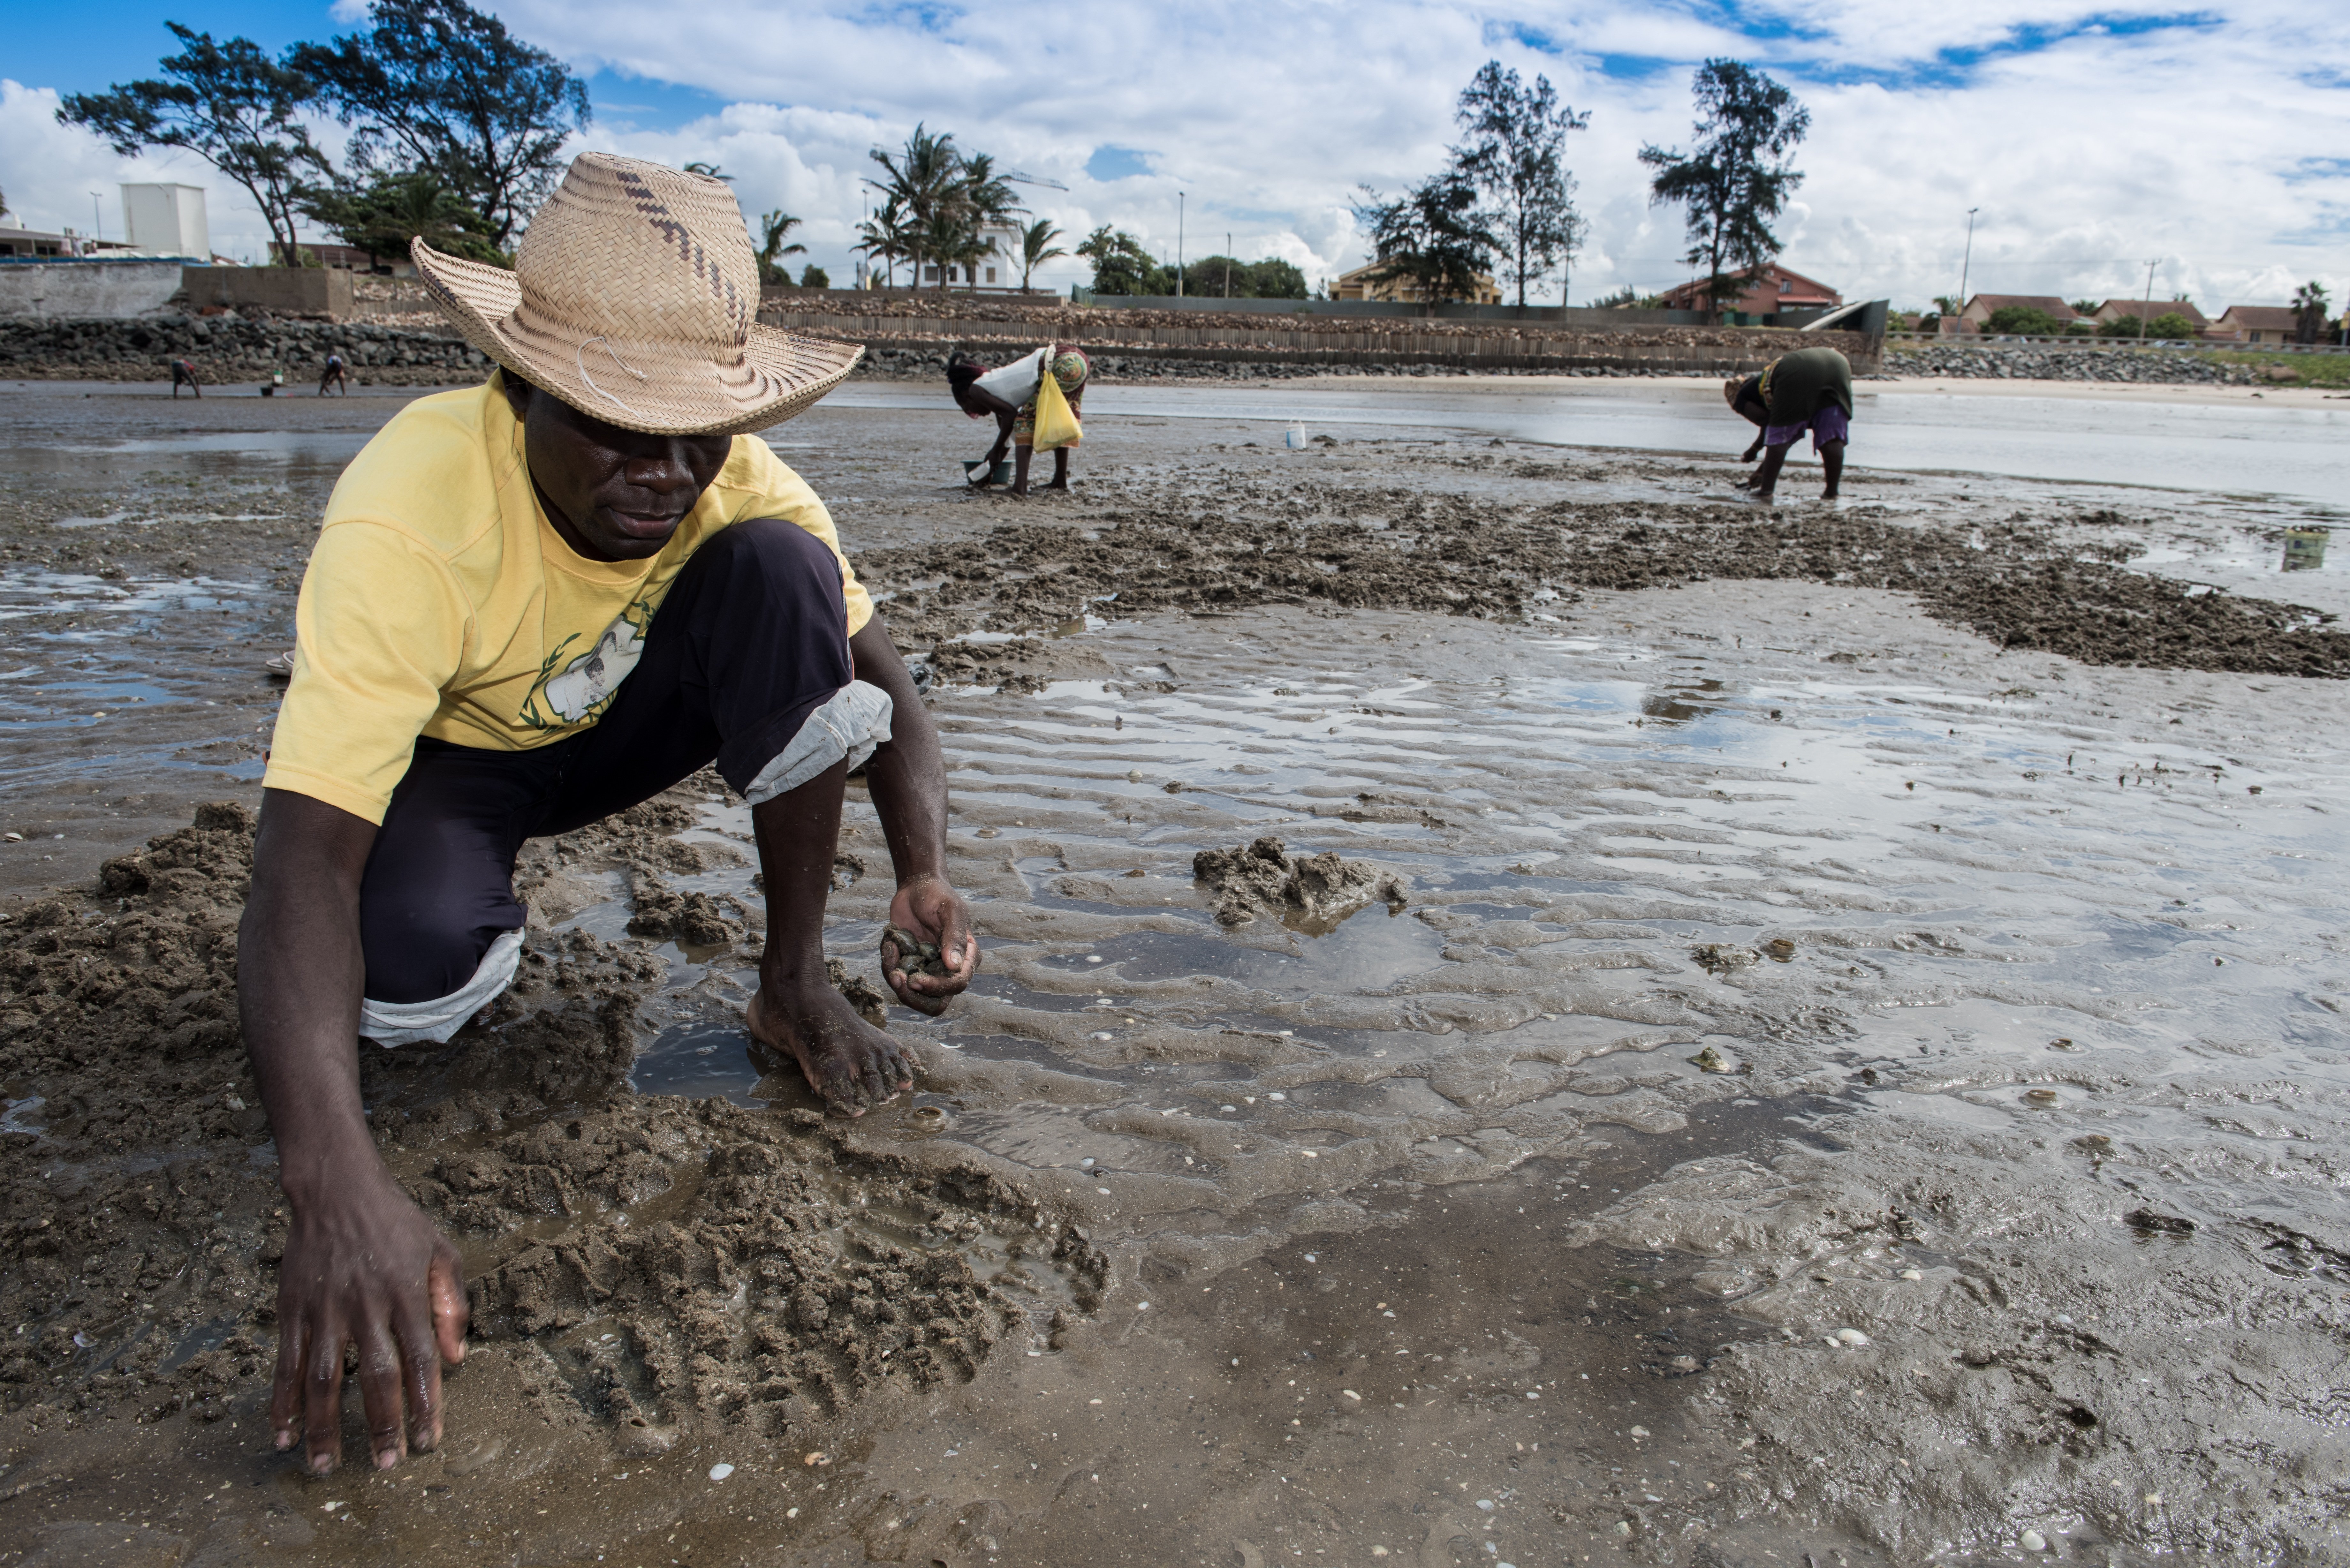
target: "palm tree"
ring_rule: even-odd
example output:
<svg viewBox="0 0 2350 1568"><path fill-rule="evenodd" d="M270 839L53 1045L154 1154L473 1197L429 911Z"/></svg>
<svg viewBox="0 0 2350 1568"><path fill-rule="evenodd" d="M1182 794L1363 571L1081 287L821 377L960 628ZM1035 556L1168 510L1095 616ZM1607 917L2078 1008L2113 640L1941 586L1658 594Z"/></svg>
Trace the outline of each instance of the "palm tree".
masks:
<svg viewBox="0 0 2350 1568"><path fill-rule="evenodd" d="M776 209L762 215L763 245L757 256L762 284L789 284L788 269L779 266L780 257L806 253L806 245L795 243L787 245L782 243L791 230L801 225L802 220Z"/></svg>
<svg viewBox="0 0 2350 1568"><path fill-rule="evenodd" d="M859 242L854 248L872 259L878 258L883 262L889 283L893 286L895 262L910 254L911 246L908 223L900 199L893 194L885 199L879 212L863 222L858 231Z"/></svg>
<svg viewBox="0 0 2350 1568"><path fill-rule="evenodd" d="M1047 219L1040 218L1021 229L1022 291L1026 292L1030 288L1031 276L1035 269L1048 260L1066 255L1066 250L1052 244L1063 233Z"/></svg>
<svg viewBox="0 0 2350 1568"><path fill-rule="evenodd" d="M925 255L939 259L924 244L934 234L951 232L941 228L939 221L956 206L964 162L951 133L933 135L920 122L897 156L879 148L870 151L869 158L886 171L887 180L867 182L900 208L909 246L907 254L914 267L916 287L920 287L921 265Z"/></svg>
<svg viewBox="0 0 2350 1568"><path fill-rule="evenodd" d="M724 173L717 164L695 160L683 165L683 171L731 182L735 176Z"/></svg>

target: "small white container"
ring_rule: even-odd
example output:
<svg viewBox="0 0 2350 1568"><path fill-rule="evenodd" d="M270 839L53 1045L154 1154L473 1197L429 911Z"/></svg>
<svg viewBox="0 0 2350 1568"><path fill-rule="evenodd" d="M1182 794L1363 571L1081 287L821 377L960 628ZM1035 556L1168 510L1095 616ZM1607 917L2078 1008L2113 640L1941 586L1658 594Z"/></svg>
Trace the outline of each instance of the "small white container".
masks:
<svg viewBox="0 0 2350 1568"><path fill-rule="evenodd" d="M1300 423L1290 427L1285 435L1285 445L1290 450L1304 450L1308 444L1308 438L1304 426Z"/></svg>

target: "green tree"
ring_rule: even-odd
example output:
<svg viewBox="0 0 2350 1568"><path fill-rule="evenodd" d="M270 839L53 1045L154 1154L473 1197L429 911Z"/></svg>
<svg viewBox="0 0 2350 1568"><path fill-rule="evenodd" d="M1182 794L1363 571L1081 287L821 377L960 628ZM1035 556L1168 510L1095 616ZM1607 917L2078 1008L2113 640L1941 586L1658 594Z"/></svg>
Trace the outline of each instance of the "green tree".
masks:
<svg viewBox="0 0 2350 1568"><path fill-rule="evenodd" d="M2087 299L2076 299L2069 304L2077 316L2087 317L2093 317L2100 307L2099 302Z"/></svg>
<svg viewBox="0 0 2350 1568"><path fill-rule="evenodd" d="M2111 338L2138 338L2146 336L2146 324L2143 318L2135 314L2127 314L2103 323L2098 327L2099 336Z"/></svg>
<svg viewBox="0 0 2350 1568"><path fill-rule="evenodd" d="M435 171L421 170L378 176L363 186L346 182L307 186L297 194L296 205L307 216L372 258L407 258L411 240L421 237L437 252L508 266L512 259L498 249L476 211L446 185Z"/></svg>
<svg viewBox="0 0 2350 1568"><path fill-rule="evenodd" d="M682 165L682 171L722 181L731 182L734 177L723 171L722 168L716 163L703 161L691 161Z"/></svg>
<svg viewBox="0 0 2350 1568"><path fill-rule="evenodd" d="M2159 339L2173 340L2193 340L2198 335L2198 329L2193 319L2181 312L2170 311L2156 317L2148 325L2146 336Z"/></svg>
<svg viewBox="0 0 2350 1568"><path fill-rule="evenodd" d="M1250 283L1253 296L1262 298L1306 299L1308 292L1305 275L1295 265L1279 257L1267 257L1249 265Z"/></svg>
<svg viewBox="0 0 2350 1568"><path fill-rule="evenodd" d="M2324 334L2329 312L2328 292L2321 283L2314 280L2297 289L2291 305L2295 313L2295 340L2302 345L2315 345Z"/></svg>
<svg viewBox="0 0 2350 1568"><path fill-rule="evenodd" d="M1810 113L1783 85L1736 60L1707 60L1694 75L1696 148L1688 154L1644 145L1639 161L1657 171L1651 182L1651 203L1683 203L1690 247L1681 259L1708 270L1705 296L1713 309L1742 292L1743 283L1730 275L1767 262L1782 248L1770 225L1804 177L1788 160L1809 130Z"/></svg>
<svg viewBox="0 0 2350 1568"><path fill-rule="evenodd" d="M1500 238L1504 276L1514 285L1518 306L1525 306L1529 287L1572 260L1588 228L1571 200L1575 183L1564 162L1567 136L1588 126L1588 118L1560 103L1548 78L1538 76L1533 88L1524 87L1517 72L1494 60L1482 67L1457 101L1456 119L1470 135L1466 145L1453 150L1454 161L1492 203L1490 224Z"/></svg>
<svg viewBox="0 0 2350 1568"><path fill-rule="evenodd" d="M1487 227L1488 215L1479 207L1479 190L1473 180L1456 164L1413 186L1395 201L1382 202L1376 192L1365 186L1366 201L1353 204L1356 221L1370 234L1377 266L1369 275L1375 280L1401 279L1409 281L1427 307L1473 297L1503 242Z"/></svg>
<svg viewBox="0 0 2350 1568"><path fill-rule="evenodd" d="M1103 224L1076 247L1076 254L1091 261L1094 266L1093 290L1097 294L1122 296L1154 296L1172 294L1171 278L1133 235Z"/></svg>
<svg viewBox="0 0 2350 1568"><path fill-rule="evenodd" d="M479 213L496 245L505 249L561 175L565 140L589 123L591 111L586 87L556 56L511 36L503 22L459 0L371 0L369 30L323 45L300 45L289 53L288 63L315 80L342 122L356 127L350 159L360 172L402 168L432 170Z"/></svg>
<svg viewBox="0 0 2350 1568"><path fill-rule="evenodd" d="M757 258L761 283L767 285L789 285L791 280L788 269L779 264L783 256L806 254L806 245L795 243L785 244L785 240L791 230L801 225L801 219L775 209L761 215L762 244Z"/></svg>
<svg viewBox="0 0 2350 1568"><path fill-rule="evenodd" d="M2064 324L2040 307L2022 305L2009 305L1991 312L1986 323L1988 330L1995 334L2046 336L2062 335Z"/></svg>
<svg viewBox="0 0 2350 1568"><path fill-rule="evenodd" d="M171 147L193 152L246 190L258 205L271 234L274 252L292 265L299 252L295 223L297 195L311 176L332 177L332 169L296 116L317 91L302 70L272 60L251 40L236 36L217 44L211 36L166 22L183 47L158 64L164 78L113 85L105 93L68 95L56 113L60 123L88 128L107 140L118 154L130 158L151 147Z"/></svg>
<svg viewBox="0 0 2350 1568"><path fill-rule="evenodd" d="M1045 219L1041 218L1021 228L1021 287L1024 292L1030 288L1033 272L1046 261L1066 255L1068 252L1052 243L1062 236L1062 231Z"/></svg>
<svg viewBox="0 0 2350 1568"><path fill-rule="evenodd" d="M831 286L828 275L824 269L812 263L804 267L798 286L807 289L828 289Z"/></svg>

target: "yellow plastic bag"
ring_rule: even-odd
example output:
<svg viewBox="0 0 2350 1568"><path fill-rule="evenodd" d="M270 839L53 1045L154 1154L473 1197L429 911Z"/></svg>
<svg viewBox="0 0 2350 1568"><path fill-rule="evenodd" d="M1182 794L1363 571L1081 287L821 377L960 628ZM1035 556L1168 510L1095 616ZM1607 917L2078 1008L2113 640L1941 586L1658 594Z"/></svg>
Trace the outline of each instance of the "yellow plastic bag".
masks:
<svg viewBox="0 0 2350 1568"><path fill-rule="evenodd" d="M1035 451L1044 452L1079 444L1082 435L1081 424L1048 365L1038 389L1033 446Z"/></svg>

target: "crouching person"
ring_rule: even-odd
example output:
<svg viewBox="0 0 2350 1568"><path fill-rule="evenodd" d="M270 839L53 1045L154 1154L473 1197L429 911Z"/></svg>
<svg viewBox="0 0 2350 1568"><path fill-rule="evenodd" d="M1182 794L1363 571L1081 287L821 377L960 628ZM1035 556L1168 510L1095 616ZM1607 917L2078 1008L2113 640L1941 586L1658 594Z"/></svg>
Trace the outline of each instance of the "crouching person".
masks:
<svg viewBox="0 0 2350 1568"><path fill-rule="evenodd" d="M978 962L964 906L943 875L946 787L935 734L901 658L843 556L825 505L753 432L803 411L847 376L860 350L754 327L757 268L734 197L721 182L606 154L586 154L531 224L512 273L413 249L438 304L499 368L484 387L421 399L394 417L351 463L336 488L300 593L296 662L273 743L239 959L243 1028L276 1140L288 1210L271 1418L278 1448L304 1445L312 1469L335 1468L345 1347L356 1348L372 1459L381 1467L439 1441L441 1365L461 1358L468 1314L456 1251L397 1185L375 1149L359 1090L357 1044L446 1041L512 980L526 924L511 879L524 841L575 829L642 801L711 763L750 805L770 917L748 1027L797 1061L816 1092L850 1116L912 1086L912 1061L827 982L821 932L847 771L863 762L899 874L892 923L941 948L946 976L885 949L885 976L907 1005L940 1012Z"/></svg>

